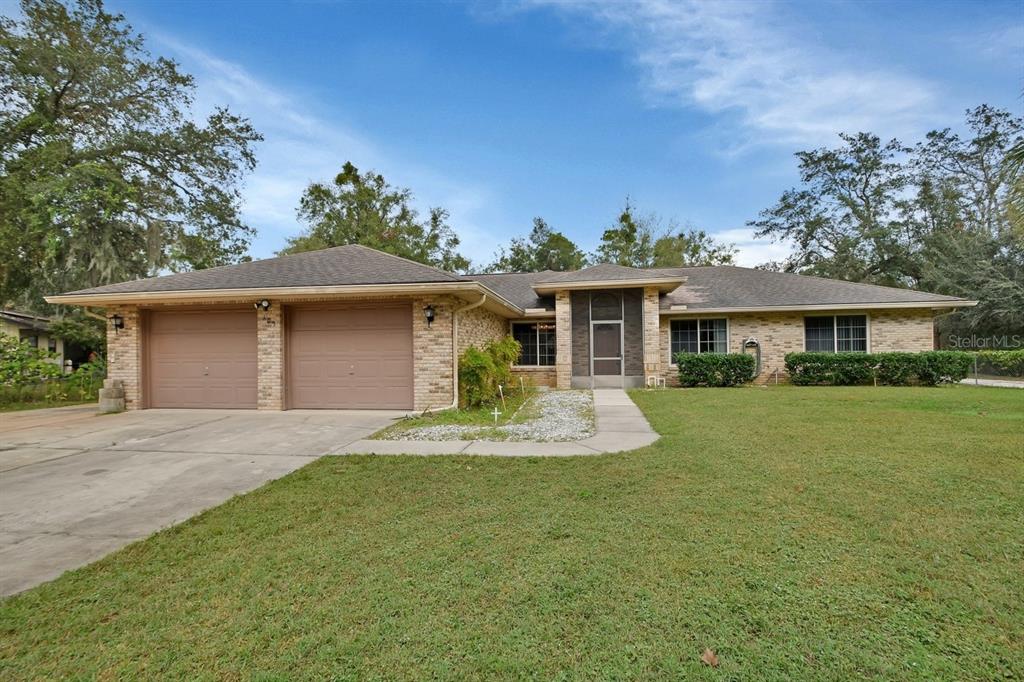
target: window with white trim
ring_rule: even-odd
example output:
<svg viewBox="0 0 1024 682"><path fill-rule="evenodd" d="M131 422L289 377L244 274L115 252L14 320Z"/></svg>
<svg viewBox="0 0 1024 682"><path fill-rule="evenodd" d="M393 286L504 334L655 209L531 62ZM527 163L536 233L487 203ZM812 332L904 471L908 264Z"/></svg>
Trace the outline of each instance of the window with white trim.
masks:
<svg viewBox="0 0 1024 682"><path fill-rule="evenodd" d="M670 321L670 332L671 354L673 358L679 352L689 353L728 353L727 321L724 317L717 319L678 319Z"/></svg>
<svg viewBox="0 0 1024 682"><path fill-rule="evenodd" d="M521 345L520 356L516 364L520 366L553 366L555 362L556 345L555 340L555 324L551 322L541 322L521 323L515 322L511 325L512 335Z"/></svg>
<svg viewBox="0 0 1024 682"><path fill-rule="evenodd" d="M868 352L868 328L866 315L845 315L843 316L809 316L804 318L805 326L805 350L812 352Z"/></svg>

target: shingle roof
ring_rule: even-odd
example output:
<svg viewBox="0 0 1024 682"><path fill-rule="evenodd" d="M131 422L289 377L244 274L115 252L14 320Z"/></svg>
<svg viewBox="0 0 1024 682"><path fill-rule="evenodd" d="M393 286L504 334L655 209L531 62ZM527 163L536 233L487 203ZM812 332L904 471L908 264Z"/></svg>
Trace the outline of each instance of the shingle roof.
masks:
<svg viewBox="0 0 1024 682"><path fill-rule="evenodd" d="M0 310L0 318L17 326L29 329L44 331L48 330L51 320L46 317L32 315L12 310Z"/></svg>
<svg viewBox="0 0 1024 682"><path fill-rule="evenodd" d="M402 284L465 281L461 278L442 270L359 245L346 245L332 248L189 272L113 284L69 293L74 294L98 294L258 288L379 284Z"/></svg>
<svg viewBox="0 0 1024 682"><path fill-rule="evenodd" d="M913 290L842 281L790 273L767 271L731 266L685 267L678 270L687 277L686 283L661 299L662 309L675 305L686 305L688 310L837 304L841 305L905 303L931 303L963 300L956 297L934 294Z"/></svg>
<svg viewBox="0 0 1024 682"><path fill-rule="evenodd" d="M635 280L663 276L664 269L643 269L606 263L602 263L584 268L576 271L554 272L549 271L548 276L534 280L534 284L581 282L598 281Z"/></svg>
<svg viewBox="0 0 1024 682"><path fill-rule="evenodd" d="M190 272L119 283L73 292L65 295L119 294L288 287L478 282L519 308L554 308L551 296L539 296L534 288L541 284L584 282L606 282L610 285L622 280L658 280L671 286L678 279L682 284L661 298L662 309L684 304L687 310L776 307L814 305L865 305L899 303L951 303L964 299L910 290L730 266L640 269L610 264L602 264L570 272L547 271L528 273L458 275L359 245L348 245L333 248Z"/></svg>
<svg viewBox="0 0 1024 682"><path fill-rule="evenodd" d="M614 275L628 275L627 279L640 279L644 277L685 279L684 284L660 298L661 309L667 309L674 305L686 305L688 310L731 308L774 307L835 304L839 305L872 304L950 302L964 299L913 290L834 280L824 278L730 266L638 269L612 265L608 267L598 266L570 273L555 273L549 272L466 276L484 284L520 307L539 307L554 308L550 298L539 299L532 289L534 285L553 281L552 276L575 274L599 268L609 282L615 279ZM584 277L576 277L576 281L603 281L592 273Z"/></svg>
<svg viewBox="0 0 1024 682"><path fill-rule="evenodd" d="M539 297L533 289L533 284L550 275L554 272L547 270L542 272L532 273L516 273L474 274L468 275L464 278L479 282L499 295L523 309L530 308L542 308L554 310L554 298L549 296Z"/></svg>

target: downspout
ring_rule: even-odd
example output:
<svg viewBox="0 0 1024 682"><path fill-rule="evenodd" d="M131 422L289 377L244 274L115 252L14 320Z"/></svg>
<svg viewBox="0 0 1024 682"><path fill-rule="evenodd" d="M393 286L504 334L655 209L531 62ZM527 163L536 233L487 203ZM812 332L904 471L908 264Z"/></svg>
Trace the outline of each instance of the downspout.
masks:
<svg viewBox="0 0 1024 682"><path fill-rule="evenodd" d="M477 301L460 308L453 310L452 329L453 373L452 389L453 391L453 399L451 404L445 407L437 408L430 408L423 411L426 413L457 408L459 400L459 371L458 340L458 324L459 314L471 310L480 306L487 300L487 293L482 293L481 298Z"/></svg>

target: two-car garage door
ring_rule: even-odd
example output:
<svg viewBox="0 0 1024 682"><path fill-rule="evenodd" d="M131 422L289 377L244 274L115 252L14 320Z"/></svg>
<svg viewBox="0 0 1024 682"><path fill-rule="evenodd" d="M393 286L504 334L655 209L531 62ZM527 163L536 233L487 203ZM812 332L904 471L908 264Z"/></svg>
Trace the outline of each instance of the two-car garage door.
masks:
<svg viewBox="0 0 1024 682"><path fill-rule="evenodd" d="M287 308L285 354L286 403L289 408L412 409L413 401L412 317L409 304L382 307L328 306ZM146 383L149 407L210 408L255 408L257 404L257 314L252 308L231 310L153 311L148 316L146 343Z"/></svg>

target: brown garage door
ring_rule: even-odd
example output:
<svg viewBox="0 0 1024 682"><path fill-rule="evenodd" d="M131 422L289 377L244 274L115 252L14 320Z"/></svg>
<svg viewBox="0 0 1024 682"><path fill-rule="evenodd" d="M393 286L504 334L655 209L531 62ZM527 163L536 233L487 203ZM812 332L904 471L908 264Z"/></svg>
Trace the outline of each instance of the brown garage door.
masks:
<svg viewBox="0 0 1024 682"><path fill-rule="evenodd" d="M412 312L410 305L383 307L342 307L332 306L294 308L290 310L288 322L288 401L291 408L412 409L413 403Z"/></svg>
<svg viewBox="0 0 1024 682"><path fill-rule="evenodd" d="M257 404L257 349L256 316L252 309L224 311L154 312L149 314L147 335L148 403L150 407L201 408L255 408Z"/></svg>

